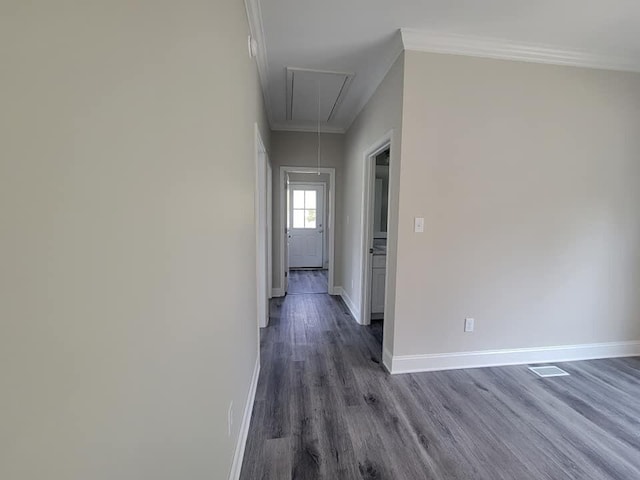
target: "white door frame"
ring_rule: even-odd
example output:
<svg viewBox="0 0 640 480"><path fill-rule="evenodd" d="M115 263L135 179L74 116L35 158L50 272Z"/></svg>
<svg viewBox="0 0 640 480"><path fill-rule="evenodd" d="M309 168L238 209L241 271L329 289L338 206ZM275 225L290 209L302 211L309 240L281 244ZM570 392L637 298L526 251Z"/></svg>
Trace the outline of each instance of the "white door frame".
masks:
<svg viewBox="0 0 640 480"><path fill-rule="evenodd" d="M280 263L279 267L280 277L280 284L283 290L282 295L286 294L285 287L285 243L287 239L287 191L286 178L288 173L324 173L329 175L329 179L328 192L325 191L325 234L329 228L326 238L328 242L328 292L333 295L337 294L334 287L334 253L335 231L335 168L331 167L304 167L280 166L278 190L280 194Z"/></svg>
<svg viewBox="0 0 640 480"><path fill-rule="evenodd" d="M393 130L391 130L364 152L364 170L363 185L361 238L362 256L361 263L362 269L361 286L361 318L357 319L360 324L367 325L371 324L371 268L372 256L369 251L373 244L374 226L374 201L375 191L374 187L375 177L375 157L388 148L393 152ZM388 275L389 254L387 254L385 267ZM391 199L392 182L389 180L389 199ZM391 213L389 208L388 221Z"/></svg>
<svg viewBox="0 0 640 480"><path fill-rule="evenodd" d="M273 269L273 256L272 254L273 250L272 246L273 238L273 197L272 193L273 183L273 178L272 167L267 154L267 160L266 164L267 168L266 188L267 208L267 286L267 295L270 300L272 297Z"/></svg>
<svg viewBox="0 0 640 480"><path fill-rule="evenodd" d="M308 185L313 186L317 186L321 187L322 191L322 224L323 228L322 237L322 266L318 268L323 268L327 259L325 256L325 247L327 240L327 230L326 226L327 214L327 203L328 201L326 195L327 185L323 182L316 182L290 181L288 186L303 186ZM291 212L287 212L287 220L291 220L289 217ZM288 195L291 195L291 189L288 190Z"/></svg>
<svg viewBox="0 0 640 480"><path fill-rule="evenodd" d="M258 327L263 328L268 325L269 317L269 301L270 293L268 289L269 282L268 276L271 253L268 249L269 242L268 237L270 219L268 201L269 186L267 182L269 167L268 155L258 127L256 122L255 127L255 217L256 241L256 300Z"/></svg>

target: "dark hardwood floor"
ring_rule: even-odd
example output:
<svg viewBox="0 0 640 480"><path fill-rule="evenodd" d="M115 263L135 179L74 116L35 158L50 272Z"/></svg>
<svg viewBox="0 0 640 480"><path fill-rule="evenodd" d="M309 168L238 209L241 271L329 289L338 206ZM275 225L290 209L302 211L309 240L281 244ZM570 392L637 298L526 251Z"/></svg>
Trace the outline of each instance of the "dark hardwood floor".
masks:
<svg viewBox="0 0 640 480"><path fill-rule="evenodd" d="M328 293L328 285L327 270L315 269L311 270L289 270L288 290L288 294L297 294Z"/></svg>
<svg viewBox="0 0 640 480"><path fill-rule="evenodd" d="M357 326L340 299L326 295L298 295L271 301L271 325L261 332L261 371L241 476L243 480L271 479L402 480L433 479L480 480L640 479L640 358L589 361L558 364L572 376L541 379L522 366L477 369L389 376L381 366L381 344L369 327Z"/></svg>

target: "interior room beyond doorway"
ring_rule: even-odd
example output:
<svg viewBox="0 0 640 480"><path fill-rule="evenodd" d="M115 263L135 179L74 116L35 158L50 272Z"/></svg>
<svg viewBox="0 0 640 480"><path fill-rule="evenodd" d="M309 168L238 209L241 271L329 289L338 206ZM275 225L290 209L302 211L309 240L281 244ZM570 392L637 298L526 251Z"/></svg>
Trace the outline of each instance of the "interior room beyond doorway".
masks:
<svg viewBox="0 0 640 480"><path fill-rule="evenodd" d="M282 193L281 199L283 224L281 229L286 233L282 248L282 276L284 288L283 294L316 293L332 293L333 288L334 220L333 206L335 201L334 187L335 171L331 168L281 167Z"/></svg>

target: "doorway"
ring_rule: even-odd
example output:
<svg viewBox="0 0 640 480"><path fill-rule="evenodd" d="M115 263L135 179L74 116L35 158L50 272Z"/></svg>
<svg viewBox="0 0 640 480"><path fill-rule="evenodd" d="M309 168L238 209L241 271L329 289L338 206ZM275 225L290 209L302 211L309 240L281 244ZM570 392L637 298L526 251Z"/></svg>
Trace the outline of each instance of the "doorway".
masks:
<svg viewBox="0 0 640 480"><path fill-rule="evenodd" d="M392 132L390 132L365 153L363 212L363 233L362 312L361 324L371 325L373 334L382 345L387 294L387 278L388 268L387 243L389 234L390 214L390 186L391 140Z"/></svg>
<svg viewBox="0 0 640 480"><path fill-rule="evenodd" d="M288 247L289 257L288 294L295 294L328 293L328 280L325 260L326 256L325 201L325 195L328 179L328 175L289 173L288 225ZM295 180L309 180L308 177L322 179L321 183L312 182L304 183Z"/></svg>
<svg viewBox="0 0 640 480"><path fill-rule="evenodd" d="M280 237L280 284L282 288L282 295L300 293L325 293L334 294L334 274L335 168L280 167L280 231L284 235Z"/></svg>
<svg viewBox="0 0 640 480"><path fill-rule="evenodd" d="M312 268L324 268L324 246L325 242L324 227L324 213L325 209L324 200L325 185L321 183L300 183L289 181L288 218L289 262L289 269Z"/></svg>
<svg viewBox="0 0 640 480"><path fill-rule="evenodd" d="M255 205L256 251L256 277L257 311L258 327L263 328L269 325L269 301L271 297L272 257L271 240L272 236L272 171L267 152L260 134L259 127L255 123L255 160L256 164Z"/></svg>

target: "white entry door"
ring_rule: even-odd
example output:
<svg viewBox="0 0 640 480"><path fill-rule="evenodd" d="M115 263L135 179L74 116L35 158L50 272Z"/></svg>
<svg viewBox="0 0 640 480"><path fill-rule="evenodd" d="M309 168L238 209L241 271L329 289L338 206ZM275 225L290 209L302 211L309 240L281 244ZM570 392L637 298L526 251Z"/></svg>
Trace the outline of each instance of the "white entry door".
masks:
<svg viewBox="0 0 640 480"><path fill-rule="evenodd" d="M320 184L289 184L290 195L289 202L289 268L316 267L323 267L324 211L324 186Z"/></svg>

